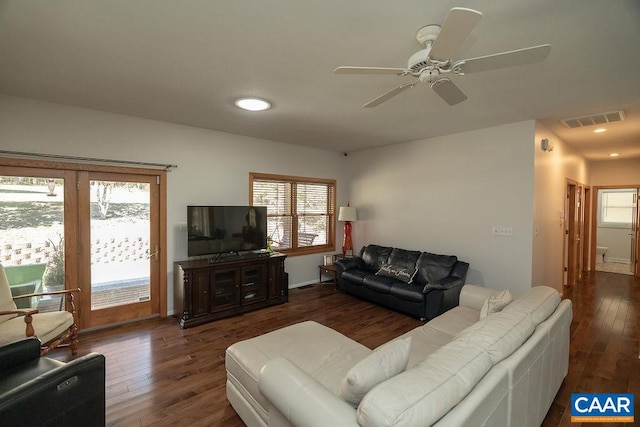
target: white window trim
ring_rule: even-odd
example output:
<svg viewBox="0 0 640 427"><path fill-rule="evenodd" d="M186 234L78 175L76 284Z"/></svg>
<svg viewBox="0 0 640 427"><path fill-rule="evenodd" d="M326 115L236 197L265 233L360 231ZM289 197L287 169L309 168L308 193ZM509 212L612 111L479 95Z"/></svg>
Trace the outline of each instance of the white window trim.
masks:
<svg viewBox="0 0 640 427"><path fill-rule="evenodd" d="M632 222L625 223L619 222L607 222L602 220L602 197L603 193L607 193L636 192L631 188L621 188L617 189L599 189L597 196L597 223L598 227L603 228L628 229L632 229Z"/></svg>

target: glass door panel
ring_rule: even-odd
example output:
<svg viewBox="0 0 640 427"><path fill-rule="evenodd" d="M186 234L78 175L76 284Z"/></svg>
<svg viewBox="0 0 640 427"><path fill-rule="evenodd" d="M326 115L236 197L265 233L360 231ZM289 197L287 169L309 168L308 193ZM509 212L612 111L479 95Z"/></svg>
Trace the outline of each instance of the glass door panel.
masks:
<svg viewBox="0 0 640 427"><path fill-rule="evenodd" d="M137 318L159 313L159 286L158 193L157 176L91 172L80 176L80 204L86 206L81 213L81 245L90 249L81 253L81 265L84 291L90 295L89 302L83 302L85 308L91 312L87 326L95 326Z"/></svg>
<svg viewBox="0 0 640 427"><path fill-rule="evenodd" d="M149 256L153 252L150 247L150 184L146 183L90 180L91 288L91 309L96 310L150 300L150 269Z"/></svg>
<svg viewBox="0 0 640 427"><path fill-rule="evenodd" d="M65 262L64 249L65 241L64 218L64 179L52 175L46 176L46 171L42 171L44 176L0 175L0 262L4 267L13 296L65 289ZM15 301L18 308L37 308L40 312L57 310L60 304L60 297L32 297Z"/></svg>

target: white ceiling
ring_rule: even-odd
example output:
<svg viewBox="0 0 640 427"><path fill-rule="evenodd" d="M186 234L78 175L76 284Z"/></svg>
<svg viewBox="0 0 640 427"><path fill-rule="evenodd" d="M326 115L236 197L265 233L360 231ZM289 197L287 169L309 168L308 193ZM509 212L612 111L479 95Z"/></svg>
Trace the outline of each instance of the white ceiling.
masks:
<svg viewBox="0 0 640 427"><path fill-rule="evenodd" d="M311 1L289 0L55 0L0 0L0 92L4 93L314 147L348 152L531 119L541 119L558 137L579 148L588 159L604 159L612 151L623 153L619 158L640 157L640 3L636 0L477 0L471 1L401 0L333 0ZM449 9L455 5L479 10L485 15L461 48L457 60L547 43L552 45L550 56L542 63L457 77L455 81L470 99L450 107L425 85L417 86L375 108L363 109L361 105L408 79L394 76L333 75L333 69L338 65L404 67L409 56L420 48L414 33L425 24L442 23ZM625 112L627 121L608 125L608 132L594 135L593 128L566 129L557 120L621 109ZM264 113L245 113L232 105L235 98L246 94L270 99L274 108Z"/></svg>

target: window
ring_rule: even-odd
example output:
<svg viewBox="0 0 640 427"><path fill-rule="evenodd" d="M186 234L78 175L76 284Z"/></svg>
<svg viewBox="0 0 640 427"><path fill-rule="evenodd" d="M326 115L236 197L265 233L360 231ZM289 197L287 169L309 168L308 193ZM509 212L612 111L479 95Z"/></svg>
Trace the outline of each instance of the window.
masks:
<svg viewBox="0 0 640 427"><path fill-rule="evenodd" d="M599 208L598 217L598 225L603 227L622 228L631 228L634 207L636 195L635 189L605 189L598 192L598 204Z"/></svg>
<svg viewBox="0 0 640 427"><path fill-rule="evenodd" d="M268 237L272 242L271 246L274 250L291 254L302 254L323 252L335 250L335 180L263 174L255 173L250 173L250 203L255 206L267 206L267 221Z"/></svg>

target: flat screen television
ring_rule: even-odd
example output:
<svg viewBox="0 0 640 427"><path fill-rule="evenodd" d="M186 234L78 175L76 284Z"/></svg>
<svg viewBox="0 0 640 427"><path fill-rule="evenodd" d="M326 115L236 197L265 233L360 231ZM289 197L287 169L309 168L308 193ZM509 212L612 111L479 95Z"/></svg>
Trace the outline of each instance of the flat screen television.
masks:
<svg viewBox="0 0 640 427"><path fill-rule="evenodd" d="M196 256L255 251L267 248L267 208L256 206L187 206L188 246L188 257Z"/></svg>

